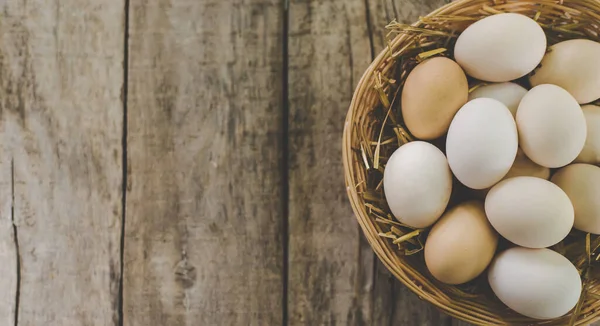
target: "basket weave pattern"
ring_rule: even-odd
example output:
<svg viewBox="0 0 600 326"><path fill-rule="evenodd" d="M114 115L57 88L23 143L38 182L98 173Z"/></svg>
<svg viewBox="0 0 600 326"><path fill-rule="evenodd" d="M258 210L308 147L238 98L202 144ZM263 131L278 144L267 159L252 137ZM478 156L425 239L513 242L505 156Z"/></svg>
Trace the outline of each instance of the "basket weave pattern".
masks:
<svg viewBox="0 0 600 326"><path fill-rule="evenodd" d="M470 288L445 285L434 280L426 269L421 253L409 256L389 239L382 237L381 233L389 232L389 225L381 222L381 216L390 218L381 186L382 173L386 158L399 146L413 139L402 126L401 115L396 98L408 73L417 63L416 54L440 48L452 48L457 35L474 21L496 13L507 12L521 13L534 19L544 28L550 45L565 39L584 38L599 41L600 27L600 0L459 0L444 6L424 17L411 26L389 25L392 29L396 28L398 33L368 68L357 86L345 123L343 139L343 159L347 192L358 222L374 251L389 270L404 284L421 298L455 317L477 325L569 325L586 325L600 319L600 276L590 276L584 283L584 298L575 310L565 317L551 321L535 321L516 314L501 303L481 281ZM586 263L586 259L569 257L580 268ZM586 240L584 235L578 238L575 244L585 248ZM592 247L600 245L600 240L596 239L591 242ZM441 55L452 55L450 50Z"/></svg>

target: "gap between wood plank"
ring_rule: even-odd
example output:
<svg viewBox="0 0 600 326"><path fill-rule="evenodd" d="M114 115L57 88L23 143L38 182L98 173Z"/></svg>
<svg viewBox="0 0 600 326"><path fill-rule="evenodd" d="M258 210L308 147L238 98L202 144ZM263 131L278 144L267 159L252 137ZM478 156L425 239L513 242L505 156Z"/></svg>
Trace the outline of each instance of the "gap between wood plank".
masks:
<svg viewBox="0 0 600 326"><path fill-rule="evenodd" d="M118 326L124 326L124 293L123 289L124 275L124 260L125 238L126 212L127 182L128 178L127 157L128 157L127 150L128 120L128 109L127 105L128 99L129 46L129 16L130 0L124 0L124 40L123 49L124 53L123 62L123 81L122 92L123 114L122 145L122 200L121 198L122 210L120 244L120 264L119 287L118 310Z"/></svg>
<svg viewBox="0 0 600 326"><path fill-rule="evenodd" d="M288 294L289 272L289 196L290 192L289 187L289 94L289 81L288 77L289 61L288 41L289 21L289 0L283 0L283 21L282 54L283 58L282 63L282 93L283 98L282 127L281 153L282 157L281 172L281 182L282 214L283 218L282 227L283 240L282 247L283 247L282 288L283 293L282 298L282 325L285 326L289 325Z"/></svg>
<svg viewBox="0 0 600 326"><path fill-rule="evenodd" d="M15 198L14 165L14 159L11 159L11 218L13 229L13 236L15 245L16 253L15 252L16 260L16 271L17 283L15 299L14 326L18 326L19 316L20 298L21 276L21 260L19 244L17 226L15 222L15 216L14 212L15 202Z"/></svg>

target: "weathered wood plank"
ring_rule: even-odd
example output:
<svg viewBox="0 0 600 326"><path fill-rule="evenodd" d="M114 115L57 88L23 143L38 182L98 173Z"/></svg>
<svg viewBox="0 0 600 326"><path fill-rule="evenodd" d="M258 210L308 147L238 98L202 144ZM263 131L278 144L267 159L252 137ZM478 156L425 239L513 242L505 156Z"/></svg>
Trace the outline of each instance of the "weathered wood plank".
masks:
<svg viewBox="0 0 600 326"><path fill-rule="evenodd" d="M341 160L341 138L345 115L355 86L371 59L365 0L291 0L290 5L289 48L290 158L290 222L289 285L290 325L370 325L373 254L359 236L359 231L346 197Z"/></svg>
<svg viewBox="0 0 600 326"><path fill-rule="evenodd" d="M10 312L18 302L18 325L117 325L119 321L119 303L122 166L121 161L123 110L121 95L123 80L124 3L120 1L72 0L51 1L39 0L22 1L10 0L0 2L0 95L3 151L0 167L0 237L1 269L8 269L8 280L0 282L2 294L0 313L3 325L13 325ZM9 236L7 192L10 187L10 161L14 162L14 240ZM20 289L18 299L13 288L15 271L19 277ZM17 267L14 250L18 250L20 263ZM3 305L6 300L16 300L11 304Z"/></svg>
<svg viewBox="0 0 600 326"><path fill-rule="evenodd" d="M125 325L282 325L283 278L282 173L283 7L280 0L168 0L152 1L132 0L130 10L128 129L128 191L127 195L124 288Z"/></svg>

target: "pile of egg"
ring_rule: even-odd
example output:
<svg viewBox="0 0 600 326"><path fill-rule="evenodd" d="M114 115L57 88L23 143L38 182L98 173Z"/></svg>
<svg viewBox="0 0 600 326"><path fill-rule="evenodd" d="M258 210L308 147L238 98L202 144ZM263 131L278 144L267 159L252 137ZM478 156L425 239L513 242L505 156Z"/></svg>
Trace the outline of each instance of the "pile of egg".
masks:
<svg viewBox="0 0 600 326"><path fill-rule="evenodd" d="M562 241L574 229L600 235L600 107L586 104L600 99L600 43L582 39L567 40L548 47L544 30L532 19L521 14L505 13L487 17L469 26L458 38L454 50L454 58L434 57L421 62L409 73L402 92L402 114L406 127L418 140L400 146L389 159L384 170L384 192L391 211L399 221L414 228L431 228L425 243L424 256L427 269L438 281L449 284L464 284L485 273L491 289L502 302L518 313L536 319L551 319L566 315L577 303L583 288L578 270L567 258L548 248ZM447 208L452 193L453 178L482 195ZM466 75L486 83L470 93ZM497 252L500 236L512 243L508 250ZM445 137L445 153L429 141ZM512 81L526 76L531 86L529 90Z"/></svg>

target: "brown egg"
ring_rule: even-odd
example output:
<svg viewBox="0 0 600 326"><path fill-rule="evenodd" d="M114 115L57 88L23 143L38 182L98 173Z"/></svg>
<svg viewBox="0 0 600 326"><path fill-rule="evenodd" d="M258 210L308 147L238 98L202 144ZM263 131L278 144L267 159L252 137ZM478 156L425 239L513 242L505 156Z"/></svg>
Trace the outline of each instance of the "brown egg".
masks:
<svg viewBox="0 0 600 326"><path fill-rule="evenodd" d="M425 259L427 267L433 276L441 282L449 284L461 284L472 280L482 273L490 263L494 255L498 242L498 236L490 224L485 214L484 203L477 201L470 201L459 205L448 211L433 227L426 241L425 248Z"/></svg>
<svg viewBox="0 0 600 326"><path fill-rule="evenodd" d="M436 57L427 60L416 66L407 77L402 94L402 114L406 125L414 136L421 139L430 140L440 137L446 133L455 114L468 101L468 84L466 76L462 69L456 62L444 57Z"/></svg>

